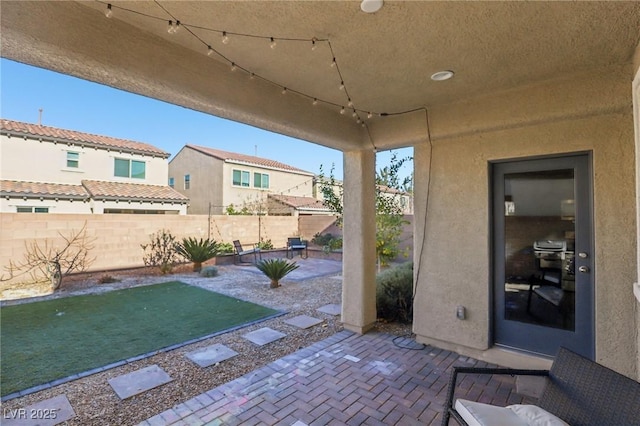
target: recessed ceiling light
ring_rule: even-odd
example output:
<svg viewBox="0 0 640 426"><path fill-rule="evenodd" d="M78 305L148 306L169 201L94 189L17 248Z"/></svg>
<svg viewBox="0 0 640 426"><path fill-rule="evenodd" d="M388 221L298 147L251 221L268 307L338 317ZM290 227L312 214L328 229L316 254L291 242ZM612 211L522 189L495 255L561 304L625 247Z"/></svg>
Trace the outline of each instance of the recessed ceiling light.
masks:
<svg viewBox="0 0 640 426"><path fill-rule="evenodd" d="M454 72L450 70L443 70L445 71L441 71L434 73L431 77L431 79L435 81L442 81L450 79L454 76Z"/></svg>
<svg viewBox="0 0 640 426"><path fill-rule="evenodd" d="M370 13L374 13L378 11L383 5L383 0L362 0L361 5L361 9L363 12Z"/></svg>

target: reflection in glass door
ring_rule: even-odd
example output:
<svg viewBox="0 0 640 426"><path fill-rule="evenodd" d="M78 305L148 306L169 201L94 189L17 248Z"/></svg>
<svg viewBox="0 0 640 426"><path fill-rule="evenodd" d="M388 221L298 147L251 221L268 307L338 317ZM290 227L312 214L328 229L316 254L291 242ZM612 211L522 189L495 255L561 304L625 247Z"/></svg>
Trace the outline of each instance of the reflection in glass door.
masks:
<svg viewBox="0 0 640 426"><path fill-rule="evenodd" d="M494 274L495 278L494 291L495 307L494 318L496 343L538 353L553 355L559 346L568 346L588 356L592 356L592 310L591 237L589 167L589 157L577 156L496 164L494 168L494 245L495 251ZM576 262L579 268L576 276Z"/></svg>

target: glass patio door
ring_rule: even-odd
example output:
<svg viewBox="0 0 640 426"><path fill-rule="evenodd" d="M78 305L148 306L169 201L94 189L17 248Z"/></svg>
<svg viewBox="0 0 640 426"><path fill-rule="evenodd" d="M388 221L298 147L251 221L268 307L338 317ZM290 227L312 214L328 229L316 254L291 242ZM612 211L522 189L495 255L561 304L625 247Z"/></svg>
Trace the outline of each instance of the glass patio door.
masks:
<svg viewBox="0 0 640 426"><path fill-rule="evenodd" d="M587 154L499 163L493 164L494 290L494 340L496 344L545 355L554 355L560 346L565 346L590 358L594 357L593 318L593 301L594 285L593 278L591 161Z"/></svg>

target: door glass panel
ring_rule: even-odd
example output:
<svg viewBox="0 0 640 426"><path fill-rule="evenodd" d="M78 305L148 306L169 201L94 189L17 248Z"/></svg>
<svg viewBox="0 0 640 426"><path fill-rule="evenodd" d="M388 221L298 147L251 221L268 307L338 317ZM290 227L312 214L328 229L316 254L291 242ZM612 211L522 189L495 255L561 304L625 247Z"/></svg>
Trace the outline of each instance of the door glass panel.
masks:
<svg viewBox="0 0 640 426"><path fill-rule="evenodd" d="M574 331L575 327L575 291L574 250L575 244L574 169L504 174L505 211L504 226L505 233L504 320Z"/></svg>

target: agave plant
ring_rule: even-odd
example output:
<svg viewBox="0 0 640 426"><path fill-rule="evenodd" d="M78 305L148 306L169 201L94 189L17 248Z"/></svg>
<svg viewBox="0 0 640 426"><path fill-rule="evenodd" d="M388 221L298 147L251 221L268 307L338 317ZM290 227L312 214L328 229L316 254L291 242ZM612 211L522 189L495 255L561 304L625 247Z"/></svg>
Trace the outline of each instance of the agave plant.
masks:
<svg viewBox="0 0 640 426"><path fill-rule="evenodd" d="M189 238L183 238L182 242L178 243L176 248L178 253L193 263L193 272L199 272L202 268L202 263L214 257L218 254L217 243L213 240L200 238L199 240L190 236Z"/></svg>
<svg viewBox="0 0 640 426"><path fill-rule="evenodd" d="M294 270L300 267L294 262L289 262L284 259L266 259L260 261L256 264L257 268L264 273L267 277L271 279L270 288L275 288L279 287L279 280L281 279Z"/></svg>

